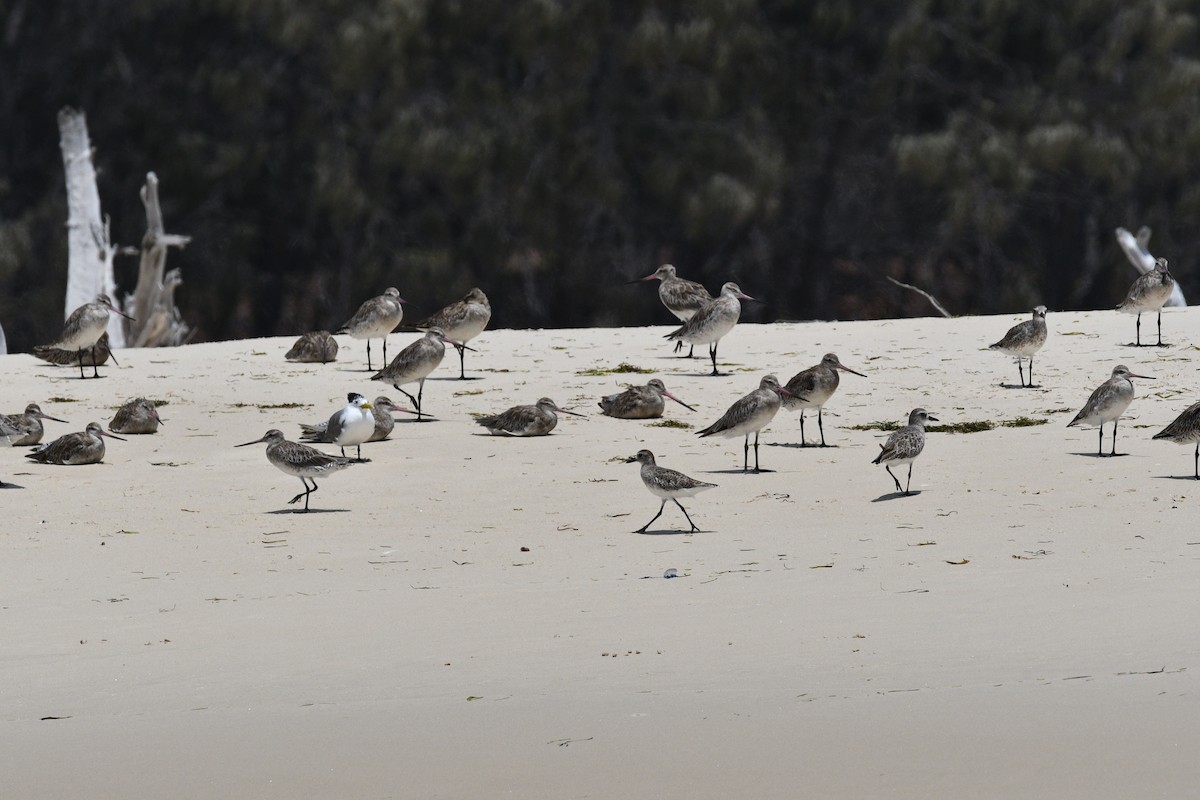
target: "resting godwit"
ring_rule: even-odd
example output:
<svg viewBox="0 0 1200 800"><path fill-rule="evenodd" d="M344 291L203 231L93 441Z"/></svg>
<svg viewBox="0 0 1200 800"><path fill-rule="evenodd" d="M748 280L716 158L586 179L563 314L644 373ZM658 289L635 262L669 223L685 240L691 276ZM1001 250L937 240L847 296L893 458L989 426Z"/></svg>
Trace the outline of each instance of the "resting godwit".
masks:
<svg viewBox="0 0 1200 800"><path fill-rule="evenodd" d="M645 386L632 386L622 392L605 396L599 402L603 414L616 418L629 419L645 419L662 417L665 405L664 397L669 398L692 411L696 410L668 391L660 379L650 379Z"/></svg>
<svg viewBox="0 0 1200 800"><path fill-rule="evenodd" d="M42 420L48 420L65 423L66 421L43 413L37 403L29 403L21 414L9 415L0 415L0 425L17 432L18 437L10 443L14 446L36 445L40 442L44 434Z"/></svg>
<svg viewBox="0 0 1200 800"><path fill-rule="evenodd" d="M394 429L395 423L392 413L400 411L407 413L416 413L407 409L397 408L391 400L385 396L379 396L371 402L371 410L374 421L374 430L367 442L381 441L387 438ZM327 420L311 425L301 424L302 433L300 441L331 443L327 431L329 424Z"/></svg>
<svg viewBox="0 0 1200 800"><path fill-rule="evenodd" d="M383 338L383 359L386 364L386 337L401 322L403 315L403 305L406 301L401 298L398 289L389 286L382 295L366 300L348 321L335 332L339 334L347 334L353 338L367 341L368 370L372 370L371 363L370 338Z"/></svg>
<svg viewBox="0 0 1200 800"><path fill-rule="evenodd" d="M1130 288L1124 301L1117 306L1117 310L1137 315L1137 335L1135 346L1140 346L1140 317L1143 312L1158 311L1158 347L1164 347L1161 335L1161 310L1171 296L1175 283L1168 269L1168 261L1163 258L1158 258L1154 269L1139 276Z"/></svg>
<svg viewBox="0 0 1200 800"><path fill-rule="evenodd" d="M303 334L285 355L287 361L303 363L326 363L337 360L338 344L330 333L322 330Z"/></svg>
<svg viewBox="0 0 1200 800"><path fill-rule="evenodd" d="M360 463L364 462L361 456L361 444L368 441L375 432L375 420L372 404L367 402L363 395L351 392L347 394L347 405L330 416L325 424L323 440L341 447L341 457L346 458L345 446L356 446L356 461ZM301 424L302 437L312 428Z"/></svg>
<svg viewBox="0 0 1200 800"><path fill-rule="evenodd" d="M1124 365L1119 365L1113 369L1110 379L1093 391L1085 405L1067 427L1079 425L1094 425L1098 426L1099 444L1098 455L1102 456L1103 424L1113 422L1111 455L1115 455L1115 439L1118 420L1130 404L1134 396L1134 388L1131 378L1154 380L1151 376L1140 375L1133 373Z"/></svg>
<svg viewBox="0 0 1200 800"><path fill-rule="evenodd" d="M543 397L534 405L521 405L512 407L499 414L476 418L476 423L486 428L494 435L506 435L524 437L548 435L556 426L558 421L557 412L583 417L584 415L561 408L551 399Z"/></svg>
<svg viewBox="0 0 1200 800"><path fill-rule="evenodd" d="M703 285L677 277L676 268L670 264L664 264L648 276L626 283L635 283L659 279L658 294L664 306L682 322L686 322L705 305L714 299ZM676 343L675 352L679 352L684 344L682 339ZM693 357L694 347L689 351L688 358Z"/></svg>
<svg viewBox="0 0 1200 800"><path fill-rule="evenodd" d="M915 408L910 413L907 426L892 433L881 447L881 453L873 460L873 464L884 464L885 468L894 480L897 492L902 491L908 497L911 482L912 462L922 453L925 443L925 427L928 421L939 421L922 408ZM908 463L908 475L905 487L902 490L898 479L891 470L891 465L900 466Z"/></svg>
<svg viewBox="0 0 1200 800"><path fill-rule="evenodd" d="M791 378L785 387L791 394L782 400L783 407L793 411L800 410L801 440L802 446L806 446L804 430L805 409L816 407L818 411L818 423L821 436L821 447L827 447L823 431L823 407L837 390L840 382L839 369L865 378L863 374L843 365L836 354L827 353L818 364L802 371Z"/></svg>
<svg viewBox="0 0 1200 800"><path fill-rule="evenodd" d="M270 429L260 439L237 445L241 447L267 442L266 454L270 463L286 474L300 478L305 488L304 492L292 498L288 504L296 504L302 497L305 503L304 512L309 510L309 495L318 489L315 477L333 473L348 467L356 462L348 458L329 455L306 445L286 440L283 433L276 429ZM311 479L312 483L311 489L307 484Z"/></svg>
<svg viewBox="0 0 1200 800"><path fill-rule="evenodd" d="M660 517L667 500L673 501L683 512L691 527L691 532L700 531L677 499L681 497L691 497L702 491L717 486L715 484L698 481L680 472L656 465L654 453L644 449L626 459L626 463L640 462L640 478L649 491L661 500L659 512L644 526L634 532L645 533L649 526Z"/></svg>
<svg viewBox="0 0 1200 800"><path fill-rule="evenodd" d="M1047 309L1043 304L1033 308L1032 318L1010 328L1001 340L989 346L989 349L996 350L1016 358L1022 388L1034 388L1032 381L1032 365L1033 357L1043 346L1047 338L1047 325L1045 319ZM1022 364L1023 359L1028 359L1030 363L1029 376L1029 383L1026 384Z"/></svg>
<svg viewBox="0 0 1200 800"><path fill-rule="evenodd" d="M441 362L444 356L444 343L447 342L474 351L462 343L449 337L438 327L427 329L424 336L404 348L387 367L372 376L371 380L378 380L392 385L412 402L417 413L418 421L422 420L423 412L421 402L425 379ZM419 389L416 397L401 389L402 385L419 381Z"/></svg>
<svg viewBox="0 0 1200 800"><path fill-rule="evenodd" d="M80 359L80 351L63 350L50 346L39 345L33 347L32 352L39 359L61 366L75 366ZM105 364L111 357L115 365L120 366L111 351L108 333L104 332L90 351L83 351L86 355L83 361L84 366L96 366Z"/></svg>
<svg viewBox="0 0 1200 800"><path fill-rule="evenodd" d="M760 472L759 461L759 432L768 425L780 408L782 396L791 394L787 389L781 386L774 375L767 375L760 380L759 388L735 402L718 421L696 434L701 437L718 434L729 439L744 434L744 472L748 471L749 435L752 431L755 435L754 449L756 457L755 473Z"/></svg>
<svg viewBox="0 0 1200 800"><path fill-rule="evenodd" d="M105 432L99 423L93 422L87 425L85 431L67 434L26 454L26 457L41 463L64 465L80 465L98 463L104 458L106 449L103 437L124 441L121 437Z"/></svg>
<svg viewBox="0 0 1200 800"><path fill-rule="evenodd" d="M66 321L63 331L57 339L46 347L52 349L74 351L80 368L81 378L85 378L83 366L83 356L85 349L91 352L94 373L93 377L98 378L96 343L106 331L110 313L114 312L132 321L132 317L118 309L106 294L99 294L94 302L83 305L73 311Z"/></svg>
<svg viewBox="0 0 1200 800"><path fill-rule="evenodd" d="M740 300L755 300L742 292L736 283L728 282L723 286L719 296L705 305L685 322L683 326L664 337L668 339L677 339L693 344L708 344L713 367L712 375L717 376L716 353L719 340L731 331L737 323L740 316L741 307Z"/></svg>
<svg viewBox="0 0 1200 800"><path fill-rule="evenodd" d="M0 448L13 446L14 442L22 436L22 432L5 422L3 418L0 418ZM0 488L7 485L0 479Z"/></svg>
<svg viewBox="0 0 1200 800"><path fill-rule="evenodd" d="M110 424L109 429L117 433L128 434L152 434L156 432L159 425L163 424L153 401L140 397L129 401L120 407Z"/></svg>
<svg viewBox="0 0 1200 800"><path fill-rule="evenodd" d="M436 327L441 329L446 335L464 344L479 335L486 327L490 320L491 314L490 303L485 293L479 288L473 288L463 298L415 325L418 330L425 330ZM465 354L462 346L455 344L460 356L460 379L465 379Z"/></svg>
<svg viewBox="0 0 1200 800"><path fill-rule="evenodd" d="M1176 419L1160 432L1154 435L1153 439L1162 439L1183 445L1196 444L1194 459L1194 477L1200 481L1200 401L1185 409Z"/></svg>

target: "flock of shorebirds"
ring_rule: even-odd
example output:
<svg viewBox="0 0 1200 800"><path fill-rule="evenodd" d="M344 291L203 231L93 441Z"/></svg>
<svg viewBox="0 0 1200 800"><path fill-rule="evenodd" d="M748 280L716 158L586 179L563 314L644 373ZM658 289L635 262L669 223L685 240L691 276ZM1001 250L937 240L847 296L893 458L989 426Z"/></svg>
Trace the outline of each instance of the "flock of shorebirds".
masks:
<svg viewBox="0 0 1200 800"><path fill-rule="evenodd" d="M284 473L300 479L305 490L288 501L308 511L310 495L317 490L317 479L362 462L361 444L386 438L394 430L394 412L413 413L420 422L429 418L422 405L425 380L443 361L446 343L457 348L460 358L460 378L465 378L465 351L492 319L489 298L478 287L437 313L407 328L424 334L387 361L387 336L402 325L404 300L394 287L366 301L336 333L367 341L367 367L372 379L392 386L409 400L413 409L399 407L384 395L370 401L361 394L349 393L346 405L324 421L301 426L301 441L289 441L278 428L238 447L265 443L267 460ZM798 372L784 385L773 375L762 376L757 389L737 400L717 421L697 432L697 436L743 437L743 472L750 472L749 455L753 433L754 472L759 472L759 435L781 408L799 412L802 444L806 412L815 411L822 448L826 446L822 410L838 389L841 371L864 377L829 352L816 365ZM122 406L106 430L98 422L42 445L43 420L62 422L31 402L21 414L0 417L0 445L35 446L25 457L44 464L92 464L104 459L105 438L122 438L113 434L154 433L162 422L152 401L138 397ZM742 300L755 300L729 281L714 298L699 284L679 278L673 265L663 265L650 275L628 283L657 280L661 302L682 324L665 338L677 341L676 352L687 346L708 345L713 375L718 375L717 344L738 324ZM124 315L105 294L72 312L61 335L51 344L35 349L35 355L53 363L78 365L82 379L112 358L105 333L111 312ZM1103 455L1103 426L1113 424L1111 455L1115 455L1116 425L1135 395L1132 379L1148 378L1118 364L1109 380L1096 389L1069 425L1096 426L1100 434L1099 455ZM927 423L938 419L921 407L910 411L907 425L891 433L872 463L884 465L899 493L910 494L912 464L924 449ZM649 491L661 500L657 515L637 532L645 532L671 500L684 512L692 531L699 530L679 501L715 486L657 464L653 452L643 449L626 461L640 463L640 477ZM543 397L534 404L513 407L497 414L478 417L475 421L492 434L520 437L548 435L557 425L559 414L583 416ZM657 378L598 400L602 415L624 419L648 419L662 416L667 398L693 411ZM990 348L1016 358L1022 388L1033 388L1033 358L1047 341L1046 308L1038 305L1029 319L1014 326ZM1140 347L1140 316L1158 311L1158 346L1162 347L1161 310L1175 286L1165 260L1159 258L1156 268L1137 278L1118 310L1137 315L1136 345ZM1195 403L1153 438L1195 445L1194 473L1200 480L1200 403ZM338 343L327 330L304 334L286 355L289 361L326 363L337 359ZM372 339L382 340L382 367L376 372L370 359ZM313 442L339 447L339 456L315 448ZM909 466L905 486L891 468ZM401 388L416 383L415 395Z"/></svg>

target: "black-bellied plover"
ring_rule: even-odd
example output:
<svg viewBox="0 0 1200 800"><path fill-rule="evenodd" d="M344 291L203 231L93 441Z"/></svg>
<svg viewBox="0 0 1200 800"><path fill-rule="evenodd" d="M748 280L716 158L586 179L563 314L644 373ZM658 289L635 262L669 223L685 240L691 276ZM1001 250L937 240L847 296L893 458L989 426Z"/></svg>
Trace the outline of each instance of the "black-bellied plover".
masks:
<svg viewBox="0 0 1200 800"><path fill-rule="evenodd" d="M999 351L1016 359L1022 388L1033 388L1032 371L1033 355L1037 353L1046 342L1048 331L1045 319L1047 311L1046 306L1040 305L1033 309L1032 318L1011 327L1001 340L989 346L990 349ZM1029 359L1029 377L1027 385L1022 367L1022 361Z"/></svg>
<svg viewBox="0 0 1200 800"><path fill-rule="evenodd" d="M472 288L463 298L413 326L421 331L439 327L449 338L459 341L455 346L460 356L460 379L465 379L465 360L464 345L484 331L491 318L490 303L485 293L479 288Z"/></svg>
<svg viewBox="0 0 1200 800"><path fill-rule="evenodd" d="M406 301L401 298L398 289L389 286L383 293L364 302L350 319L335 332L339 334L347 334L353 338L367 341L367 350L368 370L371 370L370 340L374 338L383 339L383 360L387 362L386 349L387 335L393 331L403 318L403 305Z"/></svg>
<svg viewBox="0 0 1200 800"><path fill-rule="evenodd" d="M744 435L744 465L743 472L748 472L749 434L755 433L754 449L756 458L755 473L760 472L759 461L759 432L769 424L780 408L782 396L790 394L787 389L781 386L774 375L768 375L762 378L757 389L736 401L719 420L696 434L701 437L715 435L729 438Z"/></svg>
<svg viewBox="0 0 1200 800"><path fill-rule="evenodd" d="M728 282L723 286L719 296L705 305L691 317L678 329L667 335L666 339L677 339L693 344L708 344L713 370L711 374L715 376L720 375L717 369L716 354L719 341L733 329L739 320L741 311L741 300L752 300L756 299L743 293L735 282Z"/></svg>
<svg viewBox="0 0 1200 800"><path fill-rule="evenodd" d="M696 410L668 391L661 379L653 378L645 386L632 386L621 392L605 396L599 402L603 415L625 419L645 419L662 417L665 406L664 398L669 398L692 411Z"/></svg>
<svg viewBox="0 0 1200 800"><path fill-rule="evenodd" d="M468 350L473 349L446 335L440 328L435 327L426 330L425 335L403 349L387 367L373 375L371 379L390 384L410 399L417 413L418 422L423 418L422 400L424 383L427 377L442 362L444 355L444 343L448 342ZM415 397L400 387L407 383L419 382L418 392Z"/></svg>
<svg viewBox="0 0 1200 800"><path fill-rule="evenodd" d="M1135 346L1140 346L1140 317L1142 313L1158 311L1158 339L1157 346L1164 347L1161 334L1161 319L1162 309L1171 296L1175 283L1169 271L1167 259L1158 258L1154 269L1139 276L1131 286L1124 301L1115 308L1120 311L1137 315Z"/></svg>
<svg viewBox="0 0 1200 800"><path fill-rule="evenodd" d="M1070 427L1081 425L1094 425L1098 427L1099 443L1098 455L1104 455L1102 450L1103 436L1103 425L1109 422L1113 423L1111 455L1115 455L1115 440L1118 420L1130 404L1134 396L1133 378L1153 380L1151 376L1138 375L1132 372L1124 365L1119 365L1113 369L1110 379L1094 390L1085 405L1068 425Z"/></svg>
<svg viewBox="0 0 1200 800"><path fill-rule="evenodd" d="M303 444L286 440L283 433L276 429L271 429L259 439L235 446L241 447L267 442L266 454L269 462L284 473L301 479L306 491L290 499L289 504L294 504L304 498L304 513L309 511L309 495L318 489L315 477L328 475L346 468L355 463L352 459L330 455ZM313 482L311 488L307 485L309 481Z"/></svg>
<svg viewBox="0 0 1200 800"><path fill-rule="evenodd" d="M814 408L818 409L818 422L821 438L821 447L827 447L823 431L823 407L836 391L840 383L839 370L863 377L864 375L842 364L836 354L826 353L819 364L802 371L791 378L785 387L791 395L782 399L782 406L791 411L800 410L801 442L802 446L807 446L804 433L805 409Z"/></svg>
<svg viewBox="0 0 1200 800"><path fill-rule="evenodd" d="M906 496L910 494L909 489L911 483L912 463L922 452L925 444L925 426L930 421L939 421L922 408L915 408L910 413L907 426L892 433L881 447L881 451L872 464L884 464L885 468L893 479L898 492L902 491ZM902 488L898 479L891 470L891 466L900 466L905 464L909 467L906 485Z"/></svg>
<svg viewBox="0 0 1200 800"><path fill-rule="evenodd" d="M556 426L558 421L557 414L562 413L577 416L585 416L560 407L550 398L543 397L533 405L520 405L512 407L499 414L476 418L476 422L487 429L491 434L524 437L548 435Z"/></svg>
<svg viewBox="0 0 1200 800"><path fill-rule="evenodd" d="M110 314L114 312L128 319L134 319L115 306L107 294L99 294L95 301L83 305L73 311L66 321L63 331L55 341L45 347L52 350L75 351L82 379L84 376L84 352L90 350L94 373L93 377L99 378L97 366L98 358L95 347L99 339L105 334Z"/></svg>
<svg viewBox="0 0 1200 800"><path fill-rule="evenodd" d="M143 397L128 401L119 408L109 426L109 430L123 434L152 434L156 432L159 425L163 424L153 400Z"/></svg>
<svg viewBox="0 0 1200 800"><path fill-rule="evenodd" d="M336 360L338 349L336 339L326 330L304 333L284 356L287 361L302 363L328 363Z"/></svg>
<svg viewBox="0 0 1200 800"><path fill-rule="evenodd" d="M661 500L659 512L648 523L635 532L644 534L651 524L659 518L668 499L676 503L687 519L691 528L690 532L700 531L679 502L679 497L691 497L704 490L713 488L717 485L696 480L678 471L657 466L654 454L646 449L642 449L637 454L626 459L626 463L637 462L641 464L640 477L647 489Z"/></svg>
<svg viewBox="0 0 1200 800"><path fill-rule="evenodd" d="M1194 477L1200 481L1200 401L1186 408L1177 418L1161 431L1151 438L1158 440L1165 440L1182 445L1195 444L1194 465Z"/></svg>
<svg viewBox="0 0 1200 800"><path fill-rule="evenodd" d="M38 444L42 439L44 433L43 420L65 423L66 421L43 413L37 403L29 403L21 414L0 415L0 423L17 432L19 436L10 443L14 446L30 446Z"/></svg>
<svg viewBox="0 0 1200 800"><path fill-rule="evenodd" d="M66 434L47 444L42 445L24 456L40 463L63 465L81 465L98 463L103 460L106 450L104 437L125 441L121 437L105 432L99 423L93 422L87 425L85 431Z"/></svg>
<svg viewBox="0 0 1200 800"><path fill-rule="evenodd" d="M666 308L682 322L686 322L705 305L714 299L701 284L677 277L675 266L669 264L663 264L653 273L643 278L633 280L626 283L637 283L656 279L660 281L658 292L661 301ZM679 352L685 342L681 339L676 343L675 352ZM688 354L689 359L693 356L694 345Z"/></svg>

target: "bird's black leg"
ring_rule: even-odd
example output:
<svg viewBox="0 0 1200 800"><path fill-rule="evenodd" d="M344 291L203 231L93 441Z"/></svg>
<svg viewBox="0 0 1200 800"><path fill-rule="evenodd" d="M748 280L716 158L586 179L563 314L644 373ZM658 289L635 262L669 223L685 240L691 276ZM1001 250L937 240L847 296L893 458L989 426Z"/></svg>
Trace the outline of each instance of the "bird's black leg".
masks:
<svg viewBox="0 0 1200 800"><path fill-rule="evenodd" d="M313 479L313 486L311 490L305 477L301 477L302 483L305 489L302 493L298 494L289 501L289 504L297 503L303 497L305 501L305 512L308 512L308 496L311 492L316 490L316 483Z"/></svg>
<svg viewBox="0 0 1200 800"><path fill-rule="evenodd" d="M712 363L713 370L711 374L714 376L718 376L720 374L717 369L716 355L717 349L717 343L713 342L710 346L710 356Z"/></svg>
<svg viewBox="0 0 1200 800"><path fill-rule="evenodd" d="M1198 443L1195 452L1194 458L1194 462L1195 478L1200 481L1200 443Z"/></svg>
<svg viewBox="0 0 1200 800"><path fill-rule="evenodd" d="M1110 454L1112 456L1116 456L1115 449L1115 444L1117 429L1118 420L1114 420L1114 425L1112 435L1112 446Z"/></svg>
<svg viewBox="0 0 1200 800"><path fill-rule="evenodd" d="M808 446L805 438L804 427L805 413L803 409L801 409L800 425L801 429L801 446Z"/></svg>
<svg viewBox="0 0 1200 800"><path fill-rule="evenodd" d="M423 388L425 380L423 377L419 383L419 388L416 403L416 409L418 413L418 422L422 420L422 406Z"/></svg>
<svg viewBox="0 0 1200 800"><path fill-rule="evenodd" d="M1020 384L1022 388L1026 387L1026 386L1023 368L1023 364L1020 358L1018 356L1018 365L1020 380Z"/></svg>
<svg viewBox="0 0 1200 800"><path fill-rule="evenodd" d="M689 346L689 352L688 357L689 359L694 357L694 345Z"/></svg>
<svg viewBox="0 0 1200 800"><path fill-rule="evenodd" d="M370 342L368 338L366 343L368 362L368 371L372 371L371 360L371 353Z"/></svg>
<svg viewBox="0 0 1200 800"><path fill-rule="evenodd" d="M383 361L381 367L387 365L388 361L386 355L386 349L387 339L385 334L383 338L382 350L383 352Z"/></svg>
<svg viewBox="0 0 1200 800"><path fill-rule="evenodd" d="M742 445L742 472L750 472L750 434L746 433L746 441L744 445Z"/></svg>
<svg viewBox="0 0 1200 800"><path fill-rule="evenodd" d="M756 464L755 471L756 473L760 472L759 459L759 434L757 431L755 435L755 440L754 447L756 458Z"/></svg>
<svg viewBox="0 0 1200 800"><path fill-rule="evenodd" d="M1102 423L1098 430L1099 432L1099 436L1098 455L1103 457L1103 452L1102 448L1103 446L1103 442Z"/></svg>
<svg viewBox="0 0 1200 800"><path fill-rule="evenodd" d="M1161 308L1158 314L1157 326L1158 328L1158 347L1163 347L1168 346L1163 344L1162 340L1161 331Z"/></svg>
<svg viewBox="0 0 1200 800"><path fill-rule="evenodd" d="M827 447L823 432L823 408L819 406L818 411L818 420L821 437L821 447Z"/></svg>
<svg viewBox="0 0 1200 800"><path fill-rule="evenodd" d="M893 478L897 492L902 491L902 488L898 480L892 471L891 472L890 466L885 464L885 468L889 474Z"/></svg>
<svg viewBox="0 0 1200 800"><path fill-rule="evenodd" d="M684 345L683 339L676 340L676 344L674 349L674 353L678 354L681 350Z"/></svg>
<svg viewBox="0 0 1200 800"><path fill-rule="evenodd" d="M694 523L689 516L686 511L678 501L677 499L671 498L681 510L684 514L688 521L691 526L691 532L696 532L700 530Z"/></svg>
<svg viewBox="0 0 1200 800"><path fill-rule="evenodd" d="M460 380L465 379L465 349L461 346L455 345L456 348L460 357Z"/></svg>
<svg viewBox="0 0 1200 800"><path fill-rule="evenodd" d="M1033 360L1031 356L1030 360L1029 377L1029 383L1028 388L1033 388L1032 367Z"/></svg>
<svg viewBox="0 0 1200 800"><path fill-rule="evenodd" d="M910 461L908 472L904 493L907 497L910 493L911 478L912 468L912 464Z"/></svg>
<svg viewBox="0 0 1200 800"><path fill-rule="evenodd" d="M393 384L394 387L408 398L412 404L414 408L418 413L418 422L421 418L420 407L420 400L409 393L396 384ZM422 385L423 387L423 380Z"/></svg>
<svg viewBox="0 0 1200 800"><path fill-rule="evenodd" d="M361 454L361 444L356 446L356 461L362 464L363 460Z"/></svg>
<svg viewBox="0 0 1200 800"><path fill-rule="evenodd" d="M98 378L98 359L95 346L94 344L91 349L91 352L93 363L94 378Z"/></svg>
<svg viewBox="0 0 1200 800"><path fill-rule="evenodd" d="M83 379L85 378L83 363L83 349L77 350L80 372L80 378Z"/></svg>
<svg viewBox="0 0 1200 800"><path fill-rule="evenodd" d="M665 499L661 501L660 508L657 514L644 526L636 531L634 532L641 533L645 533L651 524L658 519L662 512L665 505Z"/></svg>
<svg viewBox="0 0 1200 800"><path fill-rule="evenodd" d="M1135 344L1140 347L1140 318L1141 314L1140 313L1137 315L1136 328L1136 340Z"/></svg>

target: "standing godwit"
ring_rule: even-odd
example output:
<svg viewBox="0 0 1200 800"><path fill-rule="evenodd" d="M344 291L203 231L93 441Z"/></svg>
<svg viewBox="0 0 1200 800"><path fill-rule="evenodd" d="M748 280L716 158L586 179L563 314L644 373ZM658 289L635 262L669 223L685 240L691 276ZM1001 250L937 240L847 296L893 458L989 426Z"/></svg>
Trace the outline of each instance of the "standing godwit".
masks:
<svg viewBox="0 0 1200 800"><path fill-rule="evenodd" d="M1151 438L1156 439L1162 439L1183 445L1192 444L1196 445L1194 457L1194 477L1200 481L1200 401L1186 408L1172 423Z"/></svg>
<svg viewBox="0 0 1200 800"><path fill-rule="evenodd" d="M464 344L480 334L490 321L491 311L490 303L485 293L480 288L473 288L461 300L451 304L440 311L416 324L415 329L424 330L436 327L441 329L447 336ZM460 379L465 379L465 355L463 346L455 344L460 356Z"/></svg>
<svg viewBox="0 0 1200 800"><path fill-rule="evenodd" d="M418 421L422 420L423 413L421 403L425 379L441 362L444 356L444 343L447 342L474 351L462 343L449 337L437 326L426 330L425 335L403 349L387 367L373 375L371 379L391 384L399 391L409 398L417 412ZM416 398L400 387L405 384L419 381L419 389Z"/></svg>
<svg viewBox="0 0 1200 800"><path fill-rule="evenodd" d="M371 360L370 339L375 338L383 338L383 359L386 364L386 337L403 319L403 305L406 301L401 298L398 289L389 286L382 295L366 300L348 321L335 332L339 334L347 334L353 338L367 341L368 372L372 369Z"/></svg>
<svg viewBox="0 0 1200 800"><path fill-rule="evenodd" d="M1135 346L1140 346L1140 317L1143 312L1158 311L1158 347L1164 347L1161 335L1161 317L1162 309L1171 296L1175 283L1168 269L1168 261L1163 258L1157 258L1154 269L1139 276L1131 286L1124 301L1115 308L1120 311L1137 315L1136 331L1137 335Z"/></svg>
<svg viewBox="0 0 1200 800"><path fill-rule="evenodd" d="M387 438L394 429L395 423L392 413L400 411L407 413L415 413L408 410L397 408L393 402L386 396L377 396L370 405L374 423L374 430L367 442L381 441ZM331 443L328 432L329 423L326 419L311 425L301 424L302 433L300 441Z"/></svg>
<svg viewBox="0 0 1200 800"><path fill-rule="evenodd" d="M43 420L47 420L64 423L67 421L50 416L42 412L39 405L35 403L29 403L21 414L9 415L0 415L0 425L17 432L18 437L10 443L14 446L37 445L44 435Z"/></svg>
<svg viewBox="0 0 1200 800"><path fill-rule="evenodd" d="M98 378L96 343L106 331L110 313L114 312L132 321L134 319L118 309L106 294L99 294L94 302L85 304L74 310L65 323L63 331L55 341L45 347L51 349L75 351L81 374L81 378L85 378L83 364L84 351L91 351L94 374L93 378Z"/></svg>
<svg viewBox="0 0 1200 800"><path fill-rule="evenodd" d="M774 375L767 375L761 379L758 389L746 395L734 403L719 420L703 430L697 432L697 436L704 437L716 434L729 438L744 435L744 472L748 471L749 435L752 431L755 435L754 449L756 458L755 473L760 472L759 461L759 432L768 425L780 408L782 396L791 394L787 389L781 386Z"/></svg>
<svg viewBox="0 0 1200 800"><path fill-rule="evenodd" d="M922 408L915 408L910 413L907 426L892 433L881 447L881 451L872 463L877 464L882 463L895 482L896 490L901 491L908 497L911 482L912 462L922 453L925 443L925 426L930 421L939 421ZM905 487L902 490L898 479L891 470L891 465L899 466L908 464L908 475Z"/></svg>
<svg viewBox="0 0 1200 800"><path fill-rule="evenodd" d="M692 411L696 410L668 391L660 379L650 379L645 386L632 386L621 392L605 396L599 402L603 414L616 418L629 419L645 419L662 417L665 406L664 398L669 398Z"/></svg>
<svg viewBox="0 0 1200 800"><path fill-rule="evenodd" d="M109 428L113 432L125 434L151 434L156 433L158 425L163 424L153 401L143 397L139 397L127 402L120 407L110 423Z"/></svg>
<svg viewBox="0 0 1200 800"><path fill-rule="evenodd" d="M477 424L481 425L494 435L506 435L524 437L548 435L556 426L558 421L557 412L578 416L584 415L561 408L552 399L543 397L534 405L521 405L512 407L499 414L480 417L476 419Z"/></svg>
<svg viewBox="0 0 1200 800"><path fill-rule="evenodd" d="M818 411L818 422L821 438L821 447L827 447L823 431L823 407L836 391L840 383L839 369L865 378L863 374L843 365L836 354L826 353L819 364L798 373L790 379L786 386L790 396L782 400L783 407L791 411L800 410L801 440L802 446L807 446L804 433L805 409L816 407Z"/></svg>
<svg viewBox="0 0 1200 800"><path fill-rule="evenodd" d="M337 445L341 448L341 457L346 458L345 446L356 446L356 461L360 463L364 462L361 456L361 444L370 440L375 431L375 420L372 404L367 402L363 395L352 392L347 394L347 405L330 416L323 428L321 440ZM302 438L310 436L310 431L314 430L313 426L301 424Z"/></svg>
<svg viewBox="0 0 1200 800"><path fill-rule="evenodd" d="M121 437L105 432L99 423L93 422L87 425L85 431L66 434L26 454L26 457L41 463L64 465L80 465L98 463L104 458L106 449L103 437L124 441Z"/></svg>
<svg viewBox="0 0 1200 800"><path fill-rule="evenodd" d="M686 322L705 305L714 299L703 285L677 277L676 268L670 264L664 264L648 276L626 283L636 283L659 279L658 294L664 306L682 322ZM682 339L676 342L675 352L679 352L684 344ZM689 359L693 356L694 344L688 355Z"/></svg>
<svg viewBox="0 0 1200 800"><path fill-rule="evenodd" d="M38 358L47 362L61 366L74 366L79 362L80 352L76 351L59 349L51 346L37 345L32 348L33 354ZM120 366L111 351L108 333L104 332L90 351L83 351L86 355L83 361L84 366L91 366L95 367L105 364L111 357L115 365Z"/></svg>
<svg viewBox="0 0 1200 800"><path fill-rule="evenodd" d="M287 361L302 363L320 363L324 364L336 360L338 349L338 344L331 334L326 330L304 333L284 356Z"/></svg>
<svg viewBox="0 0 1200 800"><path fill-rule="evenodd" d="M742 292L736 283L728 282L723 286L719 296L705 305L684 323L680 328L663 338L676 339L693 344L708 344L713 367L712 376L720 375L717 369L716 356L718 342L735 327L740 316L741 307L740 300L755 300Z"/></svg>
<svg viewBox="0 0 1200 800"><path fill-rule="evenodd" d="M295 504L303 497L305 514L309 511L309 495L318 489L315 477L333 473L349 467L355 462L348 458L329 455L306 445L286 440L283 433L276 429L271 429L259 439L235 446L241 447L267 442L266 454L269 462L283 472L301 479L306 491L290 499L289 504ZM312 480L311 489L307 483Z"/></svg>
<svg viewBox="0 0 1200 800"><path fill-rule="evenodd" d="M1032 381L1032 365L1033 357L1043 346L1047 338L1048 329L1045 319L1047 309L1043 304L1033 308L1032 318L1010 328L1001 340L989 346L989 349L996 350L1016 358L1022 388L1034 388ZM1030 363L1028 384L1026 384L1022 365L1023 359L1028 359Z"/></svg>
<svg viewBox="0 0 1200 800"><path fill-rule="evenodd" d="M1070 423L1068 427L1079 425L1094 425L1098 427L1099 443L1098 455L1102 456L1103 424L1113 422L1111 455L1115 456L1115 441L1118 419L1130 404L1134 396L1133 378L1153 380L1151 376L1140 375L1133 373L1124 365L1119 365L1113 369L1110 379L1092 392L1086 404Z"/></svg>
<svg viewBox="0 0 1200 800"><path fill-rule="evenodd" d="M648 523L634 532L645 533L649 526L660 517L667 500L673 501L683 512L691 527L690 532L700 531L677 499L681 497L691 497L704 490L713 488L717 485L696 480L680 472L656 465L655 456L650 450L642 449L637 454L626 459L626 463L640 462L640 478L650 492L661 500L659 512Z"/></svg>

